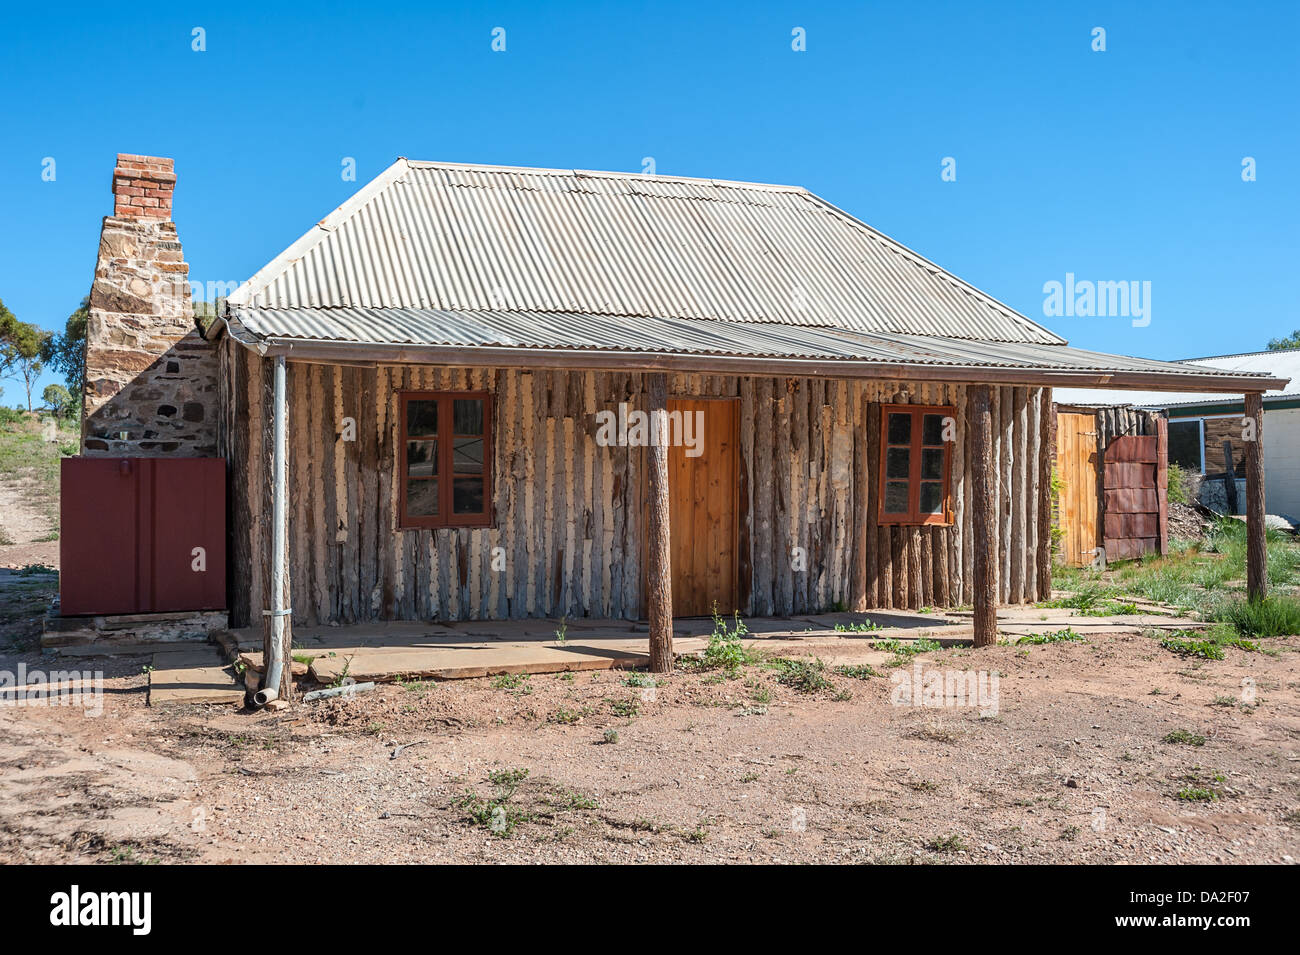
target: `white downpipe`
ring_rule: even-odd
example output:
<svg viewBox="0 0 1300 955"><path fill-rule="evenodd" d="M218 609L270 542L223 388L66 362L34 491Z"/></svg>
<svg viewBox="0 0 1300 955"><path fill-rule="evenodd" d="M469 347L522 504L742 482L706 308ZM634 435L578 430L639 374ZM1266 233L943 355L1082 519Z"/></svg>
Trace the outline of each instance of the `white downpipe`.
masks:
<svg viewBox="0 0 1300 955"><path fill-rule="evenodd" d="M261 707L278 698L284 664L283 641L285 615L289 612L285 607L283 582L287 555L286 496L287 415L285 389L285 359L282 355L275 358L274 373L273 420L272 534L271 609L263 612L271 617L272 642L262 687L254 696L254 705Z"/></svg>

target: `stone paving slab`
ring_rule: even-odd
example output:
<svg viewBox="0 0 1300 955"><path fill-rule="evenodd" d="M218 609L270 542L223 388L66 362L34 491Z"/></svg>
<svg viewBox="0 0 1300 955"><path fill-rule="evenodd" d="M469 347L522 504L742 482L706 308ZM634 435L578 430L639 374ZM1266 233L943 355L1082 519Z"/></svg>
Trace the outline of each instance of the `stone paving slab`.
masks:
<svg viewBox="0 0 1300 955"><path fill-rule="evenodd" d="M243 702L245 689L242 683L237 681L233 666L221 663L221 656L213 645L203 645L185 653L171 652L156 654L153 659L153 668L149 675L149 705L154 706L175 703L215 703L226 704Z"/></svg>

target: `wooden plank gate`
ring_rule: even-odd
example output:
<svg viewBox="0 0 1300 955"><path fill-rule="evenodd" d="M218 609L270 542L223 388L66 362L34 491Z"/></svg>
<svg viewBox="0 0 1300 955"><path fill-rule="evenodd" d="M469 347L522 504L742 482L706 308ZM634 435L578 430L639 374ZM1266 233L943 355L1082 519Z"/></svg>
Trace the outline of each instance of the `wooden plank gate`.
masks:
<svg viewBox="0 0 1300 955"><path fill-rule="evenodd" d="M1095 414L1060 413L1057 417L1057 474L1060 490L1057 505L1057 523L1061 531L1060 561L1067 566L1086 566L1095 560L1099 544L1098 525L1099 506L1098 455L1097 427Z"/></svg>

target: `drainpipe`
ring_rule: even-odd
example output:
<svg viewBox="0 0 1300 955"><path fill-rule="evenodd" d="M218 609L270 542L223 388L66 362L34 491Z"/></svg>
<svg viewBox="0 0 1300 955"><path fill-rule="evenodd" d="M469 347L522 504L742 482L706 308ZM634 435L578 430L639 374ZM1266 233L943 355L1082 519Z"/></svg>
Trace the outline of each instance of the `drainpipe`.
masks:
<svg viewBox="0 0 1300 955"><path fill-rule="evenodd" d="M284 579L286 567L287 540L286 513L286 434L285 359L283 355L275 357L273 408L272 545L271 583L271 609L263 612L271 617L272 640L262 687L254 696L254 703L259 708L278 698L284 663L283 639L285 618L289 611L284 605Z"/></svg>

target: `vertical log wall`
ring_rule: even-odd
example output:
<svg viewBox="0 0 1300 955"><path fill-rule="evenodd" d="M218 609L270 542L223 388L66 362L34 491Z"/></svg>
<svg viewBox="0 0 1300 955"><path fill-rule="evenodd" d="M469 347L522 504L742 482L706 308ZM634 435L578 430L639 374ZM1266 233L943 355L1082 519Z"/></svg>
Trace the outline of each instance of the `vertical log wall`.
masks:
<svg viewBox="0 0 1300 955"><path fill-rule="evenodd" d="M645 407L641 373L387 366L375 368L289 363L290 553L294 622L301 625L386 619L490 619L543 616L644 617L644 450L596 444L596 411ZM966 388L960 384L670 374L668 394L737 398L740 408L739 610L750 615L809 613L834 608L919 608L969 605L972 593L971 458L966 446ZM488 390L495 394L495 525L486 529L397 530L397 393L403 390ZM1042 549L1050 544L1044 422L1050 422L1050 392L1025 387L992 387L994 490L998 532L998 601L1043 600L1050 588ZM231 463L231 612L233 625L247 625L264 607L254 560L264 549L261 509L265 479L262 423L268 412L270 364L227 340L223 379L227 401L220 444ZM957 407L958 439L953 450L952 528L877 525L880 406L883 402ZM343 440L346 418L355 421L355 441ZM804 571L792 557L802 547Z"/></svg>

